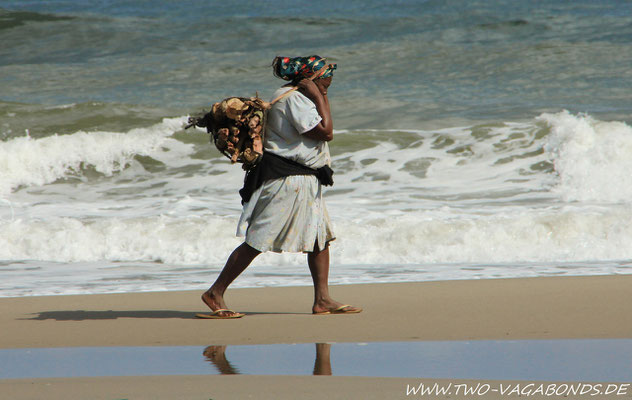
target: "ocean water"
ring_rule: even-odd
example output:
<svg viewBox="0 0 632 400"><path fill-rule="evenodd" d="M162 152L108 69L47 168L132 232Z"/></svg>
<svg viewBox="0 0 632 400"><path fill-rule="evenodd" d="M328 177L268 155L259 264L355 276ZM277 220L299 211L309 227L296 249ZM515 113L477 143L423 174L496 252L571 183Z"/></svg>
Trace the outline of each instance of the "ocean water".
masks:
<svg viewBox="0 0 632 400"><path fill-rule="evenodd" d="M188 118L227 96L260 96L267 99L282 82L272 75L270 65L275 56L320 54L339 64L330 92L336 137L331 143L335 185L325 192L337 239L332 245L331 284L568 275L632 274L632 103L629 96L632 78L632 3L622 0L586 1L325 1L304 4L286 1L54 1L2 0L0 8L0 296L12 296L194 289L203 289L211 284L232 249L241 242L234 234L241 207L238 193L244 173L210 146L207 133L181 128ZM311 285L303 254L262 254L235 283L235 287Z"/></svg>

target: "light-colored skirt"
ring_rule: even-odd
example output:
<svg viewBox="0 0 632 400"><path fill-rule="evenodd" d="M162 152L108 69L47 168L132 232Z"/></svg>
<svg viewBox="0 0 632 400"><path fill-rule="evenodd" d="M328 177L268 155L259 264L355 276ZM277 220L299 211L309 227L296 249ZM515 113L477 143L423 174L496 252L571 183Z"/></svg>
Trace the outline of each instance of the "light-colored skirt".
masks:
<svg viewBox="0 0 632 400"><path fill-rule="evenodd" d="M267 181L254 192L249 202L244 204L242 214L238 225L237 236L245 236L247 244L260 251L286 252L312 252L317 242L319 250L323 250L328 242L335 239L330 220L322 195L322 189L321 185L315 176L308 176L298 175Z"/></svg>

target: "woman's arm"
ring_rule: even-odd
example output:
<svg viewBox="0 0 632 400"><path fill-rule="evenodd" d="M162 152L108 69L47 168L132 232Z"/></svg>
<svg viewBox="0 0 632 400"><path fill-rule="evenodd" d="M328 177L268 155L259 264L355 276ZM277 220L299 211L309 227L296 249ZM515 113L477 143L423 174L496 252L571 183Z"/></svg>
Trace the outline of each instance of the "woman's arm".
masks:
<svg viewBox="0 0 632 400"><path fill-rule="evenodd" d="M305 79L298 83L300 92L310 99L315 105L317 111L322 118L318 125L306 132L302 134L311 139L323 141L331 141L333 138L333 122L331 116L329 101L326 92L326 88L324 88L324 94L322 89L312 81L307 79Z"/></svg>

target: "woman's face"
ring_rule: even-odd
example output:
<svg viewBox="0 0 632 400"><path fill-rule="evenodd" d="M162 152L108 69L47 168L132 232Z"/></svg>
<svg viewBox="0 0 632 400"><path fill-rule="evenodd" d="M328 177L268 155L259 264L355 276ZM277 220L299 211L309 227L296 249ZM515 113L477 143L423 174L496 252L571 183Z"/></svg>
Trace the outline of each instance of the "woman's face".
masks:
<svg viewBox="0 0 632 400"><path fill-rule="evenodd" d="M315 83L323 96L327 95L328 88L331 85L332 79L331 75L330 77L317 79L316 78Z"/></svg>

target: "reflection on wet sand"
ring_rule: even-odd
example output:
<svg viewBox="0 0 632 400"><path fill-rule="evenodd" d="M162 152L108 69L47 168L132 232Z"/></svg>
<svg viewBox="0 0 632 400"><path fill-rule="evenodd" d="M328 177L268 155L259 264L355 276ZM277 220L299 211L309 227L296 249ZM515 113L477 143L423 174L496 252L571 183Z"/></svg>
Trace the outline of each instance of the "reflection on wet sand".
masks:
<svg viewBox="0 0 632 400"><path fill-rule="evenodd" d="M543 339L538 340L401 342L343 343L315 343L247 345L227 345L197 346L95 347L0 349L0 379L88 377L105 376L194 375L204 374L281 375L323 375L381 377L408 377L474 379L556 381L632 382L632 370L629 363L632 358L632 339Z"/></svg>
<svg viewBox="0 0 632 400"><path fill-rule="evenodd" d="M216 346L212 345L205 348L203 354L208 361L209 361L216 367L220 374L227 375L240 374L239 370L231 365L231 364L227 359L225 354L226 346Z"/></svg>
<svg viewBox="0 0 632 400"><path fill-rule="evenodd" d="M204 349L203 354L207 361L211 362L217 369L220 374L227 375L240 374L239 370L230 363L225 354L227 346L211 345ZM330 355L331 344L327 343L316 343L316 354L313 371L313 375L332 375L332 371Z"/></svg>
<svg viewBox="0 0 632 400"><path fill-rule="evenodd" d="M330 354L331 344L325 343L316 343L316 357L314 365L313 375L332 375L332 371L330 358Z"/></svg>

